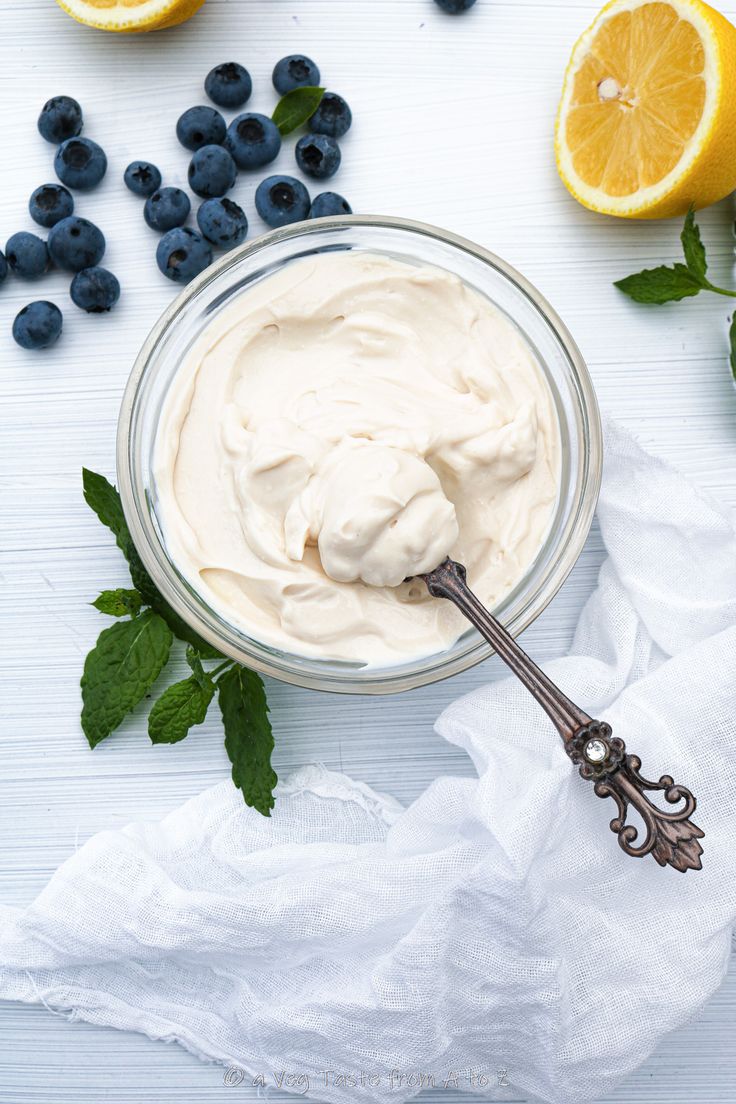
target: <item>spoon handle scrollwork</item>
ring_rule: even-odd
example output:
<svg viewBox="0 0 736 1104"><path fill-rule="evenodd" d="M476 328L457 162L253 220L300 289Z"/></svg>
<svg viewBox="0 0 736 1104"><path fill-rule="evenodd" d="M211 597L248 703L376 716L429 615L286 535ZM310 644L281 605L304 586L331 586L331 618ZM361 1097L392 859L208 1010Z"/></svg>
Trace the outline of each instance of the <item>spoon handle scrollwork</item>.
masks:
<svg viewBox="0 0 736 1104"><path fill-rule="evenodd" d="M664 775L656 782L648 780L640 773L641 761L636 755L628 753L623 740L614 736L608 723L595 720L573 703L528 656L504 627L483 605L467 585L465 567L447 558L436 570L422 576L431 595L451 600L493 647L498 655L533 695L551 719L563 741L567 754L578 767L581 777L592 782L597 797L614 799L618 813L609 824L624 851L635 858L650 855L662 866L669 865L680 871L701 868L703 831L690 820L696 808L696 799L686 787L675 783L670 775ZM648 796L660 791L666 803L679 808L670 810L660 809ZM639 814L644 830L626 821L631 809Z"/></svg>

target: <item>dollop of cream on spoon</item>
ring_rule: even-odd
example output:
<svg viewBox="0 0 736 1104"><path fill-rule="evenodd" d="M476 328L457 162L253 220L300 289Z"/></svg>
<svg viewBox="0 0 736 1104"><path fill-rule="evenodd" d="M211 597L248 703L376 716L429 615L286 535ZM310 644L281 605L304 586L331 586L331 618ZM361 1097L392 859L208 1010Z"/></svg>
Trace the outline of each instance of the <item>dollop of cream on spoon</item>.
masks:
<svg viewBox="0 0 736 1104"><path fill-rule="evenodd" d="M396 587L409 577L432 570L447 556L460 534L455 509L444 493L438 476L424 460L403 450L360 439L343 443L328 453L285 516L286 552L292 560L302 561L307 542L317 546L324 571L333 580L344 583L359 581L374 587Z"/></svg>

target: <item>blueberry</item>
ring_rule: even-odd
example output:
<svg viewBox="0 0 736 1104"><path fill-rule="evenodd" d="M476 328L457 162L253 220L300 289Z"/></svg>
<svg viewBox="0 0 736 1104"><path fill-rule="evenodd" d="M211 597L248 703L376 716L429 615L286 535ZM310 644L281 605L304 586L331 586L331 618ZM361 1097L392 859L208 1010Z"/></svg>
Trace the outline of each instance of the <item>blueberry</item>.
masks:
<svg viewBox="0 0 736 1104"><path fill-rule="evenodd" d="M309 127L312 132L326 135L335 138L341 138L350 128L352 121L352 112L346 101L336 93L330 92L325 92L315 112L309 120Z"/></svg>
<svg viewBox="0 0 736 1104"><path fill-rule="evenodd" d="M339 146L336 140L326 135L310 133L302 137L297 143L295 150L296 160L299 167L305 174L316 179L325 179L334 175L339 167L341 159L341 154Z"/></svg>
<svg viewBox="0 0 736 1104"><path fill-rule="evenodd" d="M226 135L226 125L223 116L213 108L203 105L199 105L189 108L179 118L176 125L176 134L181 144L189 150L194 151L206 145L221 145Z"/></svg>
<svg viewBox="0 0 736 1104"><path fill-rule="evenodd" d="M273 175L260 182L256 192L255 201L258 213L269 226L278 227L305 219L309 213L310 205L309 193L301 182L292 177Z"/></svg>
<svg viewBox="0 0 736 1104"><path fill-rule="evenodd" d="M13 272L25 279L36 279L47 271L49 264L49 252L46 242L34 234L27 232L20 232L11 236L6 245L5 254L7 263Z"/></svg>
<svg viewBox="0 0 736 1104"><path fill-rule="evenodd" d="M309 218L319 218L337 215L352 214L352 209L346 200L342 196L337 193L331 192L323 192L316 196L312 202L311 208L309 214Z"/></svg>
<svg viewBox="0 0 736 1104"><path fill-rule="evenodd" d="M12 327L12 332L15 342L24 349L35 350L45 348L53 344L61 334L63 320L62 313L56 305L47 301L35 301L22 308L15 318Z"/></svg>
<svg viewBox="0 0 736 1104"><path fill-rule="evenodd" d="M318 86L320 81L320 73L316 64L309 58L303 55L294 54L283 58L275 66L272 77L274 86L279 93L283 95L297 87Z"/></svg>
<svg viewBox="0 0 736 1104"><path fill-rule="evenodd" d="M206 240L193 230L188 228L174 228L164 235L159 243L156 253L157 264L162 273L175 282L186 283L206 268L212 261L212 251Z"/></svg>
<svg viewBox="0 0 736 1104"><path fill-rule="evenodd" d="M252 81L249 73L243 66L235 62L219 64L208 73L204 85L207 95L219 106L232 109L240 107L246 103L252 93Z"/></svg>
<svg viewBox="0 0 736 1104"><path fill-rule="evenodd" d="M53 262L61 268L74 272L97 265L103 257L106 245L104 236L97 226L85 219L77 216L71 216L62 220L51 229L48 240L48 248Z"/></svg>
<svg viewBox="0 0 736 1104"><path fill-rule="evenodd" d="M43 185L35 189L30 198L28 206L31 217L38 224L46 228L51 228L60 220L72 214L74 209L74 201L70 192L62 185L52 183Z"/></svg>
<svg viewBox="0 0 736 1104"><path fill-rule="evenodd" d="M57 175L62 182L69 187L81 190L90 190L100 183L107 170L107 159L105 153L98 144L87 138L70 138L60 145L55 156L54 167Z"/></svg>
<svg viewBox="0 0 736 1104"><path fill-rule="evenodd" d="M237 177L237 168L231 154L222 146L208 145L194 152L188 170L189 185L194 193L203 198L218 197L223 195L233 187Z"/></svg>
<svg viewBox="0 0 736 1104"><path fill-rule="evenodd" d="M151 228L160 232L164 232L182 225L186 220L191 208L190 200L186 193L177 187L166 187L157 191L147 199L144 208L144 219Z"/></svg>
<svg viewBox="0 0 736 1104"><path fill-rule="evenodd" d="M4 254L0 250L0 285L4 282L7 277L8 273L8 264Z"/></svg>
<svg viewBox="0 0 736 1104"><path fill-rule="evenodd" d="M45 139L53 144L58 145L70 138L78 136L82 132L83 122L82 110L78 102L69 96L57 96L49 100L44 104L38 119L38 130Z"/></svg>
<svg viewBox="0 0 736 1104"><path fill-rule="evenodd" d="M75 305L89 313L101 313L110 311L117 302L120 295L120 287L118 279L107 269L98 266L95 266L78 271L71 282L70 291L71 298Z"/></svg>
<svg viewBox="0 0 736 1104"><path fill-rule="evenodd" d="M435 0L439 7L448 14L456 15L461 14L473 6L476 0Z"/></svg>
<svg viewBox="0 0 736 1104"><path fill-rule="evenodd" d="M159 169L151 163L143 161L133 161L126 169L124 173L124 182L131 192L140 197L148 197L161 187L162 178Z"/></svg>
<svg viewBox="0 0 736 1104"><path fill-rule="evenodd" d="M206 199L200 206L197 215L197 222L204 237L215 246L225 249L229 249L243 242L247 235L248 223L245 213L237 204L227 198Z"/></svg>
<svg viewBox="0 0 736 1104"><path fill-rule="evenodd" d="M278 155L281 145L281 135L273 121L264 115L253 113L245 113L236 117L229 125L225 144L240 169L256 169L273 161Z"/></svg>

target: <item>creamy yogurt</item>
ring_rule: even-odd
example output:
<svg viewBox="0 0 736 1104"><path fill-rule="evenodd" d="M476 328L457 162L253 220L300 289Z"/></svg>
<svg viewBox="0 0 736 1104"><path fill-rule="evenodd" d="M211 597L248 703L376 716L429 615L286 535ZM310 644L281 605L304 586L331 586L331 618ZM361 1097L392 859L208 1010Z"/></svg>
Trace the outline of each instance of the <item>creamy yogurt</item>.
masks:
<svg viewBox="0 0 736 1104"><path fill-rule="evenodd" d="M431 598L421 580L407 578L434 567L449 554L466 565L470 584L487 607L494 608L527 572L548 531L559 488L559 427L549 386L529 346L508 319L485 298L445 271L367 253L338 252L296 261L245 291L207 325L176 373L162 412L153 461L158 506L168 552L186 578L221 616L257 640L290 653L377 666L444 651L467 629L465 621L448 602Z"/></svg>

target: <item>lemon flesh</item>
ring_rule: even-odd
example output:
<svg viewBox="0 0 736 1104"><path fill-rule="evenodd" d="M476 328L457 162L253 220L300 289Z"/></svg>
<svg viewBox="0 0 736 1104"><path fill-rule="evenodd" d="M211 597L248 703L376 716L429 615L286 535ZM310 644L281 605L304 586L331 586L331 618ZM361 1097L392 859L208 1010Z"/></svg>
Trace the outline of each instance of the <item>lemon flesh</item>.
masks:
<svg viewBox="0 0 736 1104"><path fill-rule="evenodd" d="M701 0L612 0L576 44L565 78L557 123L556 154L559 172L569 191L584 205L599 212L629 217L667 217L715 202L736 189L736 28Z"/></svg>
<svg viewBox="0 0 736 1104"><path fill-rule="evenodd" d="M57 0L61 8L78 21L92 27L115 32L142 32L162 29L184 22L202 6L205 0Z"/></svg>

